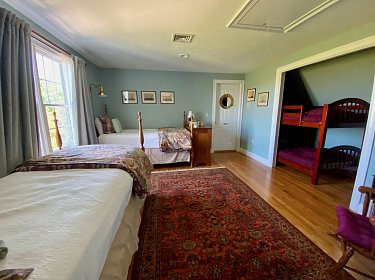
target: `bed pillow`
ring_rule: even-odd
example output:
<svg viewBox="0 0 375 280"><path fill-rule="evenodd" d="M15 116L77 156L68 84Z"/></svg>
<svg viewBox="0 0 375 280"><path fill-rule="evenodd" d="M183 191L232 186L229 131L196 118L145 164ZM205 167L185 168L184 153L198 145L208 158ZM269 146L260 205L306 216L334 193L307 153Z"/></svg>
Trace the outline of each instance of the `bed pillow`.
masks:
<svg viewBox="0 0 375 280"><path fill-rule="evenodd" d="M118 120L120 119L114 118L116 119L112 119L112 121L113 127L116 133L121 133L123 129L120 121Z"/></svg>
<svg viewBox="0 0 375 280"><path fill-rule="evenodd" d="M99 117L102 123L103 129L104 134L110 134L114 132L113 125L112 126L112 121L111 117L107 115L104 115Z"/></svg>
<svg viewBox="0 0 375 280"><path fill-rule="evenodd" d="M95 120L95 126L98 134L100 135L104 134L103 127L102 123L99 117L96 117Z"/></svg>

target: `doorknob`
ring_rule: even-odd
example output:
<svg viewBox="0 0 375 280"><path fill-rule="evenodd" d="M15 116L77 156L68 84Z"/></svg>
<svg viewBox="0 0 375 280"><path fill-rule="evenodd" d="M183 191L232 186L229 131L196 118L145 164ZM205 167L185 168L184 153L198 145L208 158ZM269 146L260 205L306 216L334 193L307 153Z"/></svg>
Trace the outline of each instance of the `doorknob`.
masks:
<svg viewBox="0 0 375 280"><path fill-rule="evenodd" d="M224 125L228 125L230 123L223 123Z"/></svg>

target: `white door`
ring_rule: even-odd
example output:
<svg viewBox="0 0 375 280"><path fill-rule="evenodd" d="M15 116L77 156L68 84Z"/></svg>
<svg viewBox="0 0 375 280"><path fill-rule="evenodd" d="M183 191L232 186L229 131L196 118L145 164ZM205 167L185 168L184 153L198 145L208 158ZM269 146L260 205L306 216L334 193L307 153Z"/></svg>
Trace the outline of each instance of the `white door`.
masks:
<svg viewBox="0 0 375 280"><path fill-rule="evenodd" d="M242 96L241 92L242 88L241 83L227 83L223 82L216 85L216 93L215 118L214 129L215 133L214 138L214 147L215 151L232 150L236 150L237 138L237 134L239 123L240 103L241 101L240 96Z"/></svg>

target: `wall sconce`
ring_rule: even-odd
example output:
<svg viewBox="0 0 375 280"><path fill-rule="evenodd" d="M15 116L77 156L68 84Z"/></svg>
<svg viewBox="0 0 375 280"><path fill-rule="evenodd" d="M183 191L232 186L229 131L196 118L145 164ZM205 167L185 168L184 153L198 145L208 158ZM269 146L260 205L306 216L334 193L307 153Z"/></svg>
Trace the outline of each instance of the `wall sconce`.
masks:
<svg viewBox="0 0 375 280"><path fill-rule="evenodd" d="M107 97L107 95L104 90L102 85L98 85L90 84L90 92L92 92L91 88L93 88L91 87L98 88L99 86L99 91L98 96L101 97Z"/></svg>

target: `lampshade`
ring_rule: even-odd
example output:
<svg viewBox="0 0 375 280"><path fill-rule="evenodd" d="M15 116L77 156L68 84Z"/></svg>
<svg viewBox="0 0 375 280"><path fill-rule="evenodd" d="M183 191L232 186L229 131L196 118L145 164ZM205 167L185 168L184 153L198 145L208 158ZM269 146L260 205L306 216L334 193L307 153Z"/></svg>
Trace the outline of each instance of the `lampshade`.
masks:
<svg viewBox="0 0 375 280"><path fill-rule="evenodd" d="M194 115L192 111L188 111L187 117L190 118L194 117Z"/></svg>
<svg viewBox="0 0 375 280"><path fill-rule="evenodd" d="M98 95L100 97L107 97L107 95L104 90L103 87L104 86L100 86L100 87Z"/></svg>

